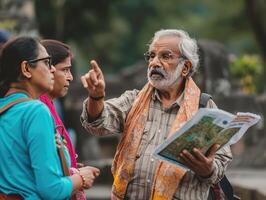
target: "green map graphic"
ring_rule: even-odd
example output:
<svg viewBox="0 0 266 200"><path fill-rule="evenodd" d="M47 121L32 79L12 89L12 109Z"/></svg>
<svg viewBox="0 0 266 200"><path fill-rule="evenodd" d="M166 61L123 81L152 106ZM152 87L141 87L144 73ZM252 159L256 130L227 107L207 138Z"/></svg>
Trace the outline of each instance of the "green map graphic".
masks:
<svg viewBox="0 0 266 200"><path fill-rule="evenodd" d="M173 141L158 154L172 160L177 161L182 163L180 160L178 155L185 149L191 152L194 147L200 149L204 155L212 145L216 143L222 145L226 144L229 140L240 128L232 128L223 130L224 128L219 126L212 121L215 119L209 116L205 116L200 119L200 121L194 125L185 132L180 136Z"/></svg>

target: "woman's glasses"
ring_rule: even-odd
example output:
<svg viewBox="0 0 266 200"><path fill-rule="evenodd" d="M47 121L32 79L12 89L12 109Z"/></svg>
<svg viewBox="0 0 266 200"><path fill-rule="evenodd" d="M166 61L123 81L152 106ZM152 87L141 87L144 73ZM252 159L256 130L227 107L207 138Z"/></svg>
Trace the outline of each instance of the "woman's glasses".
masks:
<svg viewBox="0 0 266 200"><path fill-rule="evenodd" d="M26 61L30 64L32 64L40 61L44 61L45 65L49 68L47 69L51 69L52 65L52 63L51 56L47 56L47 57L35 59L30 60Z"/></svg>

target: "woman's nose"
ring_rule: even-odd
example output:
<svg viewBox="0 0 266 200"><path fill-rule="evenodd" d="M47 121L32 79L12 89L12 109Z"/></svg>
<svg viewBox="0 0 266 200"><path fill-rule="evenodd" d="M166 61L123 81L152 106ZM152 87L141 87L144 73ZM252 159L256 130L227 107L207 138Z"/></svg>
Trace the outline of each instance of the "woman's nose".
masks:
<svg viewBox="0 0 266 200"><path fill-rule="evenodd" d="M57 70L56 69L54 66L55 65L51 65L51 67L50 72L53 73Z"/></svg>
<svg viewBox="0 0 266 200"><path fill-rule="evenodd" d="M71 72L71 70L68 74L67 78L69 81L73 81L73 76Z"/></svg>

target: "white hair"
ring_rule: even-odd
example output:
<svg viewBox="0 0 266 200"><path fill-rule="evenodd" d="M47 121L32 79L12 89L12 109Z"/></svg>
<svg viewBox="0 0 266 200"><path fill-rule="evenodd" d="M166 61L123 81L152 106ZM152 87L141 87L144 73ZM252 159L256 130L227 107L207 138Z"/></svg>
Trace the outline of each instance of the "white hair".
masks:
<svg viewBox="0 0 266 200"><path fill-rule="evenodd" d="M180 39L180 44L179 42L178 48L182 57L187 60L189 60L192 64L192 69L190 73L192 75L197 71L199 60L198 47L195 39L191 38L190 37L187 32L183 31L184 30L170 29L163 29L156 32L155 31L154 37L153 37L149 46L150 48L153 43L156 40L162 37L176 37Z"/></svg>

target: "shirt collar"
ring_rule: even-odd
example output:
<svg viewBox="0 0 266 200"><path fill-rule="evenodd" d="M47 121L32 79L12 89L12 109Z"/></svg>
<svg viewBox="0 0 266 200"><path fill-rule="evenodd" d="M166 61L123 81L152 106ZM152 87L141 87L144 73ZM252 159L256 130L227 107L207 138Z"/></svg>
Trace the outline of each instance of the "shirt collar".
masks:
<svg viewBox="0 0 266 200"><path fill-rule="evenodd" d="M154 91L152 95L152 99L154 100L158 99L156 100L159 100L161 103L162 101L160 97L158 89L154 88ZM182 100L183 102L184 96L184 90L181 94L176 100L173 104L174 106L176 104L180 107Z"/></svg>

